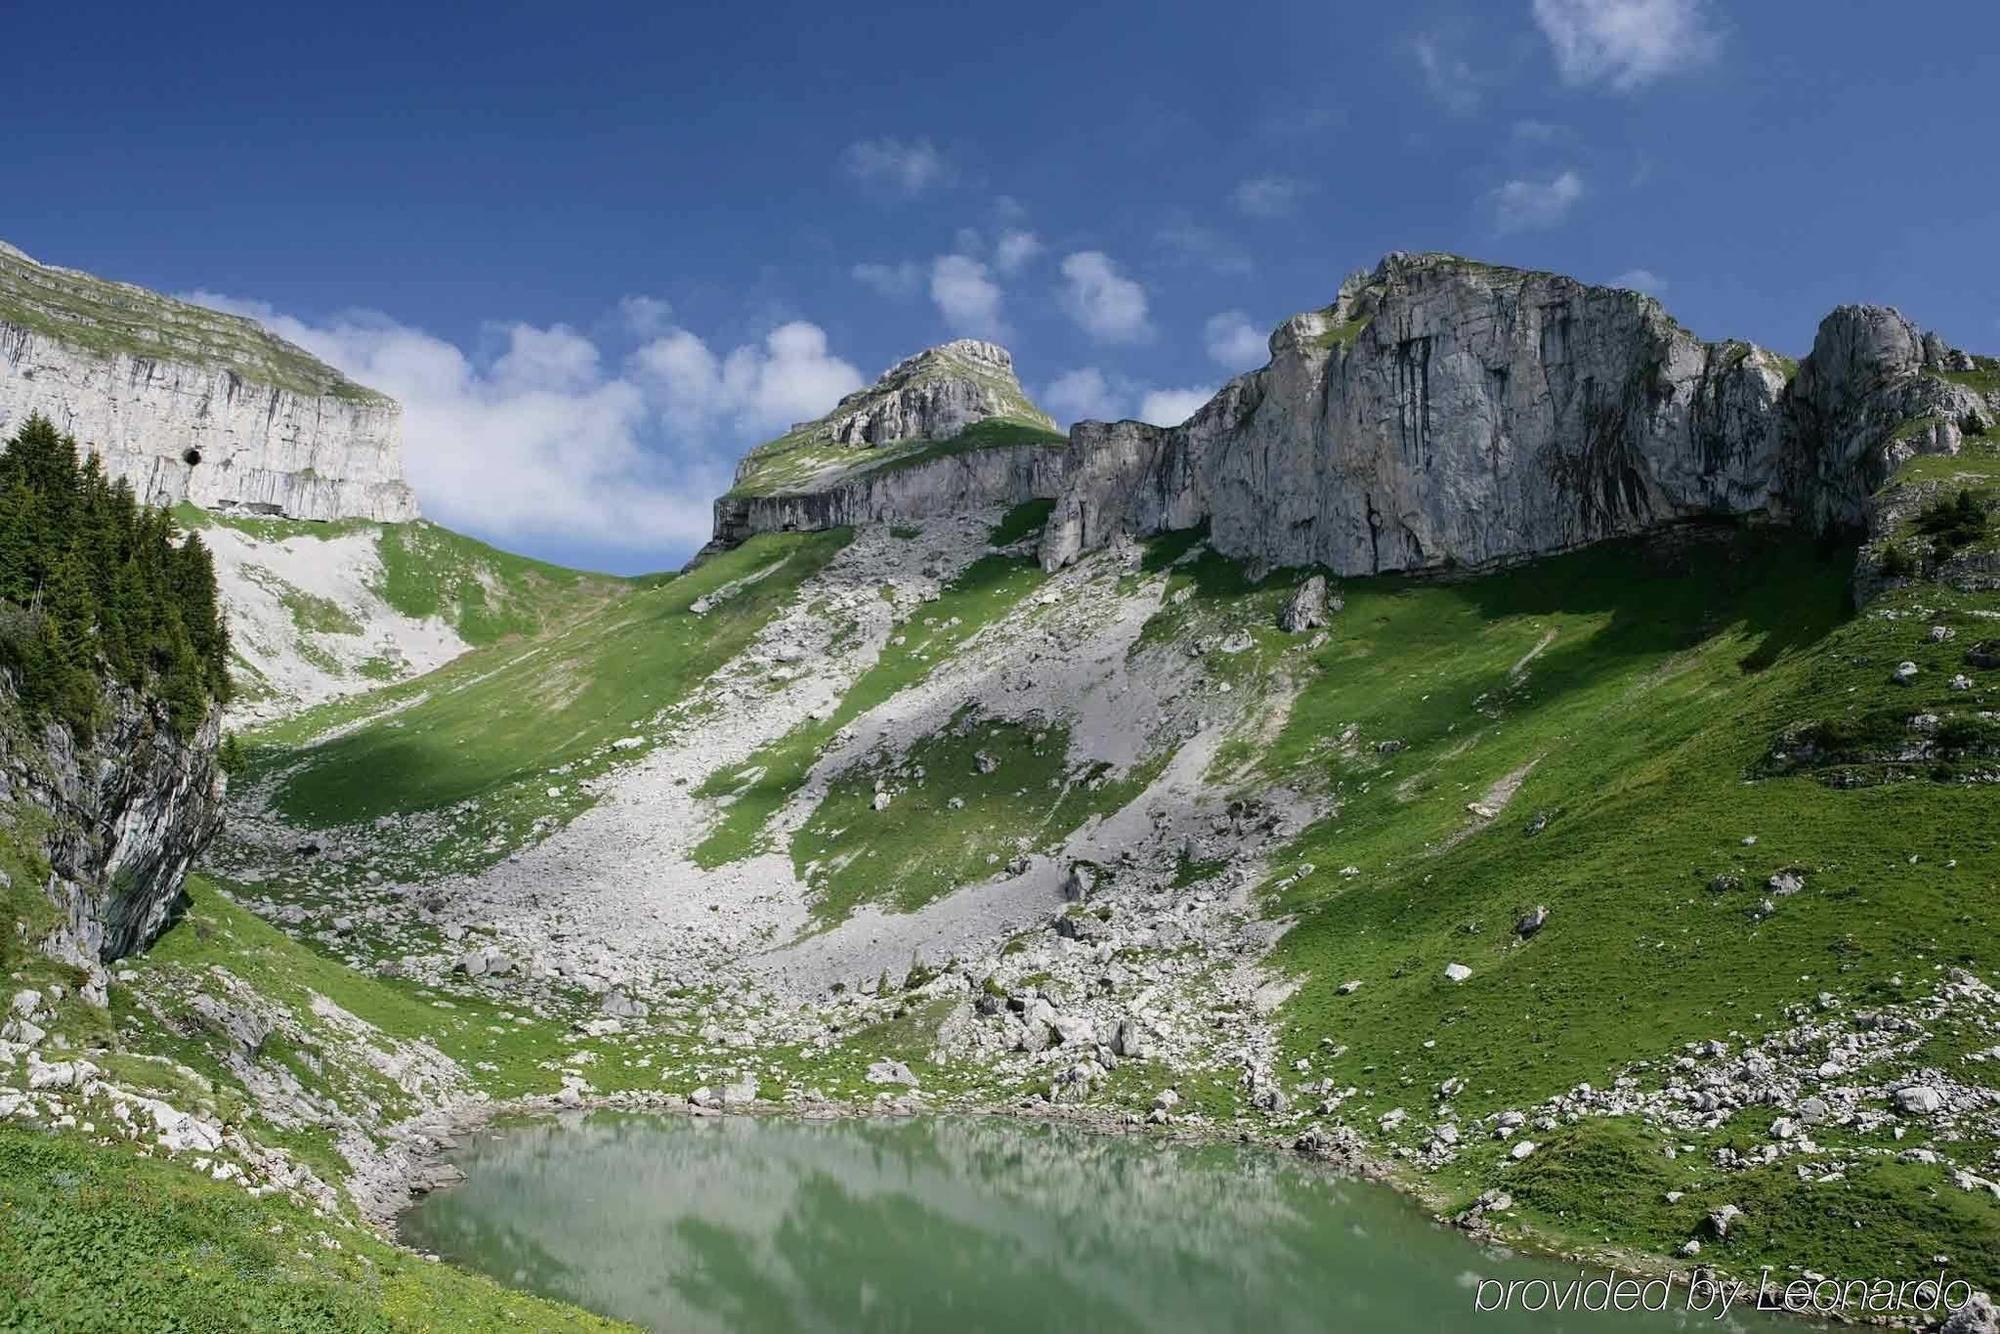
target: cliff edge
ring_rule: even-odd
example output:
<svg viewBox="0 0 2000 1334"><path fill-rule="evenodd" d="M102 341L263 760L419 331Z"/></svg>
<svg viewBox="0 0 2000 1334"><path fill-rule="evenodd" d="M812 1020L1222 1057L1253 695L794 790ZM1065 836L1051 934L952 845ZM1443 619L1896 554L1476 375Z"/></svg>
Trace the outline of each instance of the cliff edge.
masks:
<svg viewBox="0 0 2000 1334"><path fill-rule="evenodd" d="M40 413L99 457L110 476L130 481L140 501L163 506L187 501L208 510L322 520L352 518L399 523L417 517L417 503L403 475L399 406L248 320L73 270L43 265L0 242L0 436Z"/></svg>

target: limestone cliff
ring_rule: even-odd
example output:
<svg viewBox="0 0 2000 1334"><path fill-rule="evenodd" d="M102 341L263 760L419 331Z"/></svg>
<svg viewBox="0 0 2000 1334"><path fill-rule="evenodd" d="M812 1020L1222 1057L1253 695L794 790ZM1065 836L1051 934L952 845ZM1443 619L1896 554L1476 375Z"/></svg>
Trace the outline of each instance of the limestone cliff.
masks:
<svg viewBox="0 0 2000 1334"><path fill-rule="evenodd" d="M795 494L781 493L764 496L726 496L715 502L716 526L711 549L728 549L758 532L809 531L861 523L911 521L967 509L1013 505L1058 494L1064 477L1062 451L1040 444L994 446L946 453L905 466L864 471L834 486Z"/></svg>
<svg viewBox="0 0 2000 1334"><path fill-rule="evenodd" d="M1332 307L1292 318L1272 336L1270 365L1233 381L1181 427L1081 422L1072 433L1068 480L1043 539L1043 562L1052 569L1119 537L1209 524L1216 549L1265 567L1318 564L1342 574L1503 563L1698 516L1757 514L1821 525L1865 522L1867 499L1909 451L1954 452L1965 424L1984 420L1981 394L1946 377L1979 365L1885 309L1846 307L1829 317L1804 365L1740 341L1702 342L1646 295L1441 255L1390 254L1374 271L1349 278Z"/></svg>
<svg viewBox="0 0 2000 1334"><path fill-rule="evenodd" d="M357 518L398 522L416 517L416 501L402 474L399 407L394 401L359 385L254 322L71 270L46 266L0 243L0 436L38 411L99 456L109 474L129 480L141 500L159 505L186 501L214 510L314 519Z"/></svg>
<svg viewBox="0 0 2000 1334"><path fill-rule="evenodd" d="M815 529L860 522L914 520L935 514L1052 498L1060 488L1066 455L1053 421L1031 402L1017 380L1008 351L986 341L960 340L924 351L892 367L875 384L845 397L831 412L749 452L737 470L734 488L716 502L714 536L704 554L729 548L758 532Z"/></svg>
<svg viewBox="0 0 2000 1334"><path fill-rule="evenodd" d="M9 826L39 837L52 873L46 890L68 916L61 949L79 961L109 962L145 948L165 929L182 900L185 872L220 828L225 781L217 759L221 712L215 709L192 737L178 737L167 724L165 706L132 691L114 688L109 697L108 718L88 745L81 745L58 723L31 730L13 713L10 688L0 681L0 810Z"/></svg>

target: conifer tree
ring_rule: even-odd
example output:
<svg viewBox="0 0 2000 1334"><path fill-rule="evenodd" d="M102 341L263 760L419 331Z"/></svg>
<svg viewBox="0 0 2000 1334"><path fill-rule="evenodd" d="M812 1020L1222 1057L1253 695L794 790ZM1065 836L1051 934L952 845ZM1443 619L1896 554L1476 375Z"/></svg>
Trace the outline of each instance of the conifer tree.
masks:
<svg viewBox="0 0 2000 1334"><path fill-rule="evenodd" d="M115 682L151 692L167 705L172 727L190 732L230 693L228 637L215 582L213 557L197 534L180 539L166 510L141 505L126 482L107 479L96 456L80 457L75 443L38 415L29 419L0 452L0 662L24 711L33 719L55 718L87 737L102 713L104 685Z"/></svg>

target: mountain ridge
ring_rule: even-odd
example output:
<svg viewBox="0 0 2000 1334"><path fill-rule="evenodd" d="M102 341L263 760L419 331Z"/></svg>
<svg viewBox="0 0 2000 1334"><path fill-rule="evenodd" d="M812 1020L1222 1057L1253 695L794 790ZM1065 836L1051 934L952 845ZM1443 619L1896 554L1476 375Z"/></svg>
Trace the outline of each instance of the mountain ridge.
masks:
<svg viewBox="0 0 2000 1334"><path fill-rule="evenodd" d="M1761 514L1810 527L1866 526L1871 496L1901 461L1918 453L1949 455L1995 420L1994 398L1946 377L1977 375L1985 364L1881 307L1842 306L1823 320L1813 353L1801 364L1737 339L1703 343L1645 294L1443 255L1395 253L1346 281L1334 305L1290 319L1272 335L1272 362L1231 382L1181 426L1083 422L1072 431L1066 481L1041 552L1052 569L1106 542L1208 523L1217 549L1264 567L1317 564L1344 575L1430 568L1485 568L1687 518Z"/></svg>
<svg viewBox="0 0 2000 1334"><path fill-rule="evenodd" d="M42 264L0 242L0 432L40 413L99 457L108 473L129 482L144 503L168 506L186 501L217 511L318 520L353 518L397 522L417 518L417 502L403 475L400 406L249 320L75 270Z"/></svg>

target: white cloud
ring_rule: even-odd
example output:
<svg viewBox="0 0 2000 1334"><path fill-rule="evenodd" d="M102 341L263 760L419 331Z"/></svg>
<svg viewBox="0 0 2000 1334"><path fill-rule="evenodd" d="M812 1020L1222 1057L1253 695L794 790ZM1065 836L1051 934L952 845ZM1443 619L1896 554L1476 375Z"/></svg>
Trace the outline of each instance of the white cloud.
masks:
<svg viewBox="0 0 2000 1334"><path fill-rule="evenodd" d="M675 555L708 536L712 497L727 488L734 458L749 441L824 410L861 380L855 368L829 354L823 332L808 323L792 323L720 359L692 332L670 327L635 354L627 371L613 374L596 344L570 328L504 325L505 350L483 365L450 342L375 312L355 312L313 324L283 315L262 304L195 292L189 300L251 317L402 404L405 466L427 514L441 523L505 540L540 536Z"/></svg>
<svg viewBox="0 0 2000 1334"><path fill-rule="evenodd" d="M1009 230L1002 233L994 248L993 259L994 266L1003 274L1011 274L1017 272L1041 253L1044 248L1043 244L1033 232L1022 230Z"/></svg>
<svg viewBox="0 0 2000 1334"><path fill-rule="evenodd" d="M1619 91L1629 91L1667 75L1696 66L1712 58L1721 41L1709 18L1706 0L1532 0L1535 19L1549 41L1562 79L1575 86L1602 82Z"/></svg>
<svg viewBox="0 0 2000 1334"><path fill-rule="evenodd" d="M922 267L913 261L903 261L893 265L877 263L862 263L854 265L850 272L852 278L886 297L904 299L914 295L921 287L924 275Z"/></svg>
<svg viewBox="0 0 2000 1334"><path fill-rule="evenodd" d="M1449 41L1440 34L1421 34L1411 40L1410 51L1428 94L1447 110L1461 115L1470 113L1478 107L1482 97L1479 77L1469 62L1456 53Z"/></svg>
<svg viewBox="0 0 2000 1334"><path fill-rule="evenodd" d="M1102 371L1094 367L1084 367L1064 373L1044 388L1038 400L1060 423L1072 423L1079 420L1118 420L1123 414L1123 398L1111 385Z"/></svg>
<svg viewBox="0 0 2000 1334"><path fill-rule="evenodd" d="M1143 396L1138 415L1140 420L1159 426L1174 426L1184 422L1213 397L1214 389L1210 388L1153 389Z"/></svg>
<svg viewBox="0 0 2000 1334"><path fill-rule="evenodd" d="M1002 292L998 284L993 281L985 264L967 255L952 254L938 257L933 263L929 284L930 295L944 321L956 333L996 339L1006 336L1006 328L1001 315Z"/></svg>
<svg viewBox="0 0 2000 1334"><path fill-rule="evenodd" d="M1139 283L1122 275L1113 261L1100 251L1083 251L1066 256L1060 266L1065 282L1057 297L1062 308L1089 336L1104 342L1118 343L1139 341L1151 335L1146 291Z"/></svg>
<svg viewBox="0 0 2000 1334"><path fill-rule="evenodd" d="M1037 397L1039 402L1060 422L1068 425L1080 420L1114 421L1132 418L1167 427L1183 422L1213 396L1214 389L1196 387L1159 389L1140 384L1092 366L1070 370L1045 386Z"/></svg>
<svg viewBox="0 0 2000 1334"><path fill-rule="evenodd" d="M650 404L664 417L683 428L697 429L723 423L740 436L769 436L826 411L842 396L864 383L854 366L829 354L825 334L817 325L795 320L770 331L762 345L742 345L718 359L701 337L680 328L639 348L630 359L634 379L647 390Z"/></svg>
<svg viewBox="0 0 2000 1334"><path fill-rule="evenodd" d="M1489 193L1488 201L1497 231L1508 232L1547 228L1560 224L1585 192L1583 179L1573 170L1566 170L1546 180L1520 178L1508 180Z"/></svg>
<svg viewBox="0 0 2000 1334"><path fill-rule="evenodd" d="M1232 275L1247 274L1253 268L1250 256L1239 246L1228 238L1208 228L1185 220L1164 226L1158 233L1158 241L1178 259L1203 266L1219 274Z"/></svg>
<svg viewBox="0 0 2000 1334"><path fill-rule="evenodd" d="M1263 365L1269 360L1268 335L1258 329L1243 311L1231 310L1210 317L1205 326L1205 345L1211 360L1233 372L1247 371Z"/></svg>
<svg viewBox="0 0 2000 1334"><path fill-rule="evenodd" d="M1287 216L1295 210L1307 187L1306 183L1295 178L1275 175L1265 175L1244 180L1235 187L1231 199L1237 209L1249 216L1263 218Z"/></svg>
<svg viewBox="0 0 2000 1334"><path fill-rule="evenodd" d="M670 303L662 299L645 295L627 295L619 301L619 317L626 330L635 336L645 338L656 336L669 325L672 312Z"/></svg>
<svg viewBox="0 0 2000 1334"><path fill-rule="evenodd" d="M915 197L934 187L950 183L955 173L949 161L926 139L908 142L886 138L854 142L842 153L842 166L850 176L865 183L880 185L903 197Z"/></svg>
<svg viewBox="0 0 2000 1334"><path fill-rule="evenodd" d="M594 344L565 325L558 324L545 329L518 322L506 328L509 349L496 360L492 368L493 381L504 390L520 392L541 390L562 394L586 388L599 378L598 351Z"/></svg>
<svg viewBox="0 0 2000 1334"><path fill-rule="evenodd" d="M1657 297L1663 295L1670 285L1665 278L1648 269L1642 267L1628 270L1615 276L1611 281L1612 286L1643 292Z"/></svg>

